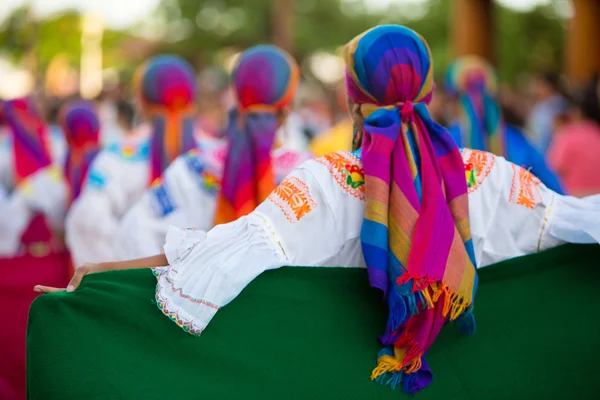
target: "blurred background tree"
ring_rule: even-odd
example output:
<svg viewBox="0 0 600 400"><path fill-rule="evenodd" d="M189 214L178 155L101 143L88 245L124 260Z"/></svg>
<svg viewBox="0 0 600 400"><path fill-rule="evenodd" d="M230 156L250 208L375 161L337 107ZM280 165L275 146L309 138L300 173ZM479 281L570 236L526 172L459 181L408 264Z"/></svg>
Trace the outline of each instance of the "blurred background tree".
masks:
<svg viewBox="0 0 600 400"><path fill-rule="evenodd" d="M161 0L153 16L126 30L105 30L103 36L103 67L130 71L145 58L160 52L170 52L183 56L199 68L212 64L222 64L227 57L251 45L273 41L273 0ZM451 0L431 0L415 3L392 4L386 7L374 7L368 4L369 0L294 0L293 5L293 53L301 62L316 52L338 53L345 42L366 29L380 23L400 23L415 29L429 42L436 63L435 74L439 78L452 57L449 31L451 14ZM560 69L563 51L565 22L557 11L555 4L539 6L528 12L521 12L495 4L495 19L496 58L501 79L508 82L515 82L521 73L543 69ZM0 25L0 56L17 63L34 54L39 68L47 68L57 54L63 55L73 67L78 67L81 56L81 17L76 11L69 11L41 19L35 17L26 6L14 10Z"/></svg>

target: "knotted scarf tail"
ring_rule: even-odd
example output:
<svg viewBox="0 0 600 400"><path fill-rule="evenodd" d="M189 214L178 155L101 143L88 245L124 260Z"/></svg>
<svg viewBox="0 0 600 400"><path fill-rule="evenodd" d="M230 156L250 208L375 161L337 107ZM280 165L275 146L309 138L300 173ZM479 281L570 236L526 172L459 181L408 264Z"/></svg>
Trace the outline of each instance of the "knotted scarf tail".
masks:
<svg viewBox="0 0 600 400"><path fill-rule="evenodd" d="M450 321L455 321L460 331L469 334L474 330L475 321L472 312L472 303L457 293L452 293L447 286L439 282L434 282L428 284L425 288L411 293L409 288L408 293L400 296L390 295L389 302L389 310L388 319L385 332L380 338L381 342L385 344L390 344L398 341L401 334L401 326L407 322L409 318L415 315L421 310L428 309L435 307L444 293L442 308L442 315L449 318ZM406 287L412 287L412 278L405 279L405 274L398 279L398 283Z"/></svg>
<svg viewBox="0 0 600 400"><path fill-rule="evenodd" d="M407 329L402 327L409 319L420 311L438 306L442 307L442 316L455 323L460 333L473 334L475 327L475 320L472 312L473 308L464 297L450 291L448 287L438 282L429 284L422 290L400 296L390 302L390 311L385 334L380 338L383 344L394 346L387 346L378 353L376 368L372 371L371 379L383 385L389 386L393 389L401 388L405 393L413 393L426 387L430 380L418 377L424 373L431 377L430 371L421 372L424 363L423 355L426 350L422 344L417 343L412 333ZM411 279L401 278L405 285L412 283Z"/></svg>
<svg viewBox="0 0 600 400"><path fill-rule="evenodd" d="M432 373L422 357L418 357L418 362L414 363L415 370L411 372L406 371L402 369L401 364L394 355L394 349L390 346L382 349L378 355L378 363L371 375L371 379L384 386L388 386L393 390L401 390L405 393L409 394L413 394L421 390L429 385L432 379Z"/></svg>

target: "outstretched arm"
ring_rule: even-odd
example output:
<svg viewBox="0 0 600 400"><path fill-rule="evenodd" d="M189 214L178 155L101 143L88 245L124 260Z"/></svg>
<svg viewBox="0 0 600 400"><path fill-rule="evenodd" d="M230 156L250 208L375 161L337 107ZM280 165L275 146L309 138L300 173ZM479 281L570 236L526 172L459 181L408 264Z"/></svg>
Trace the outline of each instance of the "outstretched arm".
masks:
<svg viewBox="0 0 600 400"><path fill-rule="evenodd" d="M73 277L69 283L66 289L62 288L58 288L40 285L34 286L34 291L41 293L49 293L61 291L73 292L80 284L85 275L92 273L115 270L121 270L147 268L153 268L168 265L167 257L163 254L154 256L124 261L100 263L92 263L83 265L77 268Z"/></svg>

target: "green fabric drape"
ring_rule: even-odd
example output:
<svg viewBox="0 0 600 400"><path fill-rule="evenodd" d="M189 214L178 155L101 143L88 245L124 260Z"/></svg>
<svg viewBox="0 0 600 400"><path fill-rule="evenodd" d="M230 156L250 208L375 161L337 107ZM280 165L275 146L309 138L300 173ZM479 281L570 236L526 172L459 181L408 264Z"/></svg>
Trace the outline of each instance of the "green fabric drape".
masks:
<svg viewBox="0 0 600 400"><path fill-rule="evenodd" d="M200 338L185 333L159 311L154 302L155 279L149 270L120 271L89 275L77 292L45 295L35 300L30 311L28 331L28 393L29 399L303 399L397 399L405 395L369 381L378 348L377 335L382 332L387 312L379 293L369 287L366 270L337 268L286 268L263 273L243 291L240 296L218 313ZM463 337L448 325L428 354L428 360L435 374L432 385L416 395L420 400L434 399L598 398L600 382L595 373L600 354L600 246L576 246L570 245L481 269L476 311L477 331L473 337Z"/></svg>

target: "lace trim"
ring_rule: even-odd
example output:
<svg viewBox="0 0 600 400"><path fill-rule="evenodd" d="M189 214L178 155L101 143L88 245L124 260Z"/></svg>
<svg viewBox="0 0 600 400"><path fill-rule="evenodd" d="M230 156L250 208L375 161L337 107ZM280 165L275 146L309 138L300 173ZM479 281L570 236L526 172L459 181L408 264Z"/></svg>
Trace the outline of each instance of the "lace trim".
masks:
<svg viewBox="0 0 600 400"><path fill-rule="evenodd" d="M179 292L180 296L188 300L211 308L215 310L219 310L219 307L212 303L203 300L199 300L181 293L181 289L174 289L172 281L169 280L168 271L171 268L152 269L153 274L157 277L157 283L155 299L156 299L157 305L161 312L187 333L198 336L202 333L206 326L197 324L193 319L185 315L188 314L179 307L175 306L166 294L167 287L160 281L164 278L169 284L173 292Z"/></svg>

